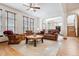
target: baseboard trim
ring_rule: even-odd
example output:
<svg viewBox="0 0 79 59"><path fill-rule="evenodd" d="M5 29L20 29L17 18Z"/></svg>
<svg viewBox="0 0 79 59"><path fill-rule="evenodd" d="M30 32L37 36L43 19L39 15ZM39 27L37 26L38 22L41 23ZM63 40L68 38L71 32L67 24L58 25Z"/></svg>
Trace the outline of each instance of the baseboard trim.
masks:
<svg viewBox="0 0 79 59"><path fill-rule="evenodd" d="M9 41L3 41L1 42L0 43L4 43Z"/></svg>

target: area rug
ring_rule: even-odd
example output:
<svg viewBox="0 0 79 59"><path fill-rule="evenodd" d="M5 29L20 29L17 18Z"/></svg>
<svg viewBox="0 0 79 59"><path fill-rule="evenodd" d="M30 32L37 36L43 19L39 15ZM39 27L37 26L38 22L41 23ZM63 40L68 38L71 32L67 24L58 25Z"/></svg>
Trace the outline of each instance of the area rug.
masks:
<svg viewBox="0 0 79 59"><path fill-rule="evenodd" d="M37 43L37 47L34 47L33 44L29 43L30 44L25 44L25 40L20 43L21 44L15 45L10 45L11 47L17 50L23 54L25 56L56 56L56 55L58 51L61 46L62 41L61 40L61 39L57 41L53 41L44 39L44 43L39 42Z"/></svg>

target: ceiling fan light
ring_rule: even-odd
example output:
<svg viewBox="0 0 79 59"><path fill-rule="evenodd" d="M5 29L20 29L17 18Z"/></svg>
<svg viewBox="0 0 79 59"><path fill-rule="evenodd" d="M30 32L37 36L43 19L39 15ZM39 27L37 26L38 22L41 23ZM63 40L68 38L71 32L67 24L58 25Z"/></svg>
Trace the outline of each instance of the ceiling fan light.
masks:
<svg viewBox="0 0 79 59"><path fill-rule="evenodd" d="M29 9L33 11L35 9L31 8Z"/></svg>
<svg viewBox="0 0 79 59"><path fill-rule="evenodd" d="M36 11L39 9L40 9L40 8L39 4L35 3L27 3L23 5L27 7L27 10Z"/></svg>

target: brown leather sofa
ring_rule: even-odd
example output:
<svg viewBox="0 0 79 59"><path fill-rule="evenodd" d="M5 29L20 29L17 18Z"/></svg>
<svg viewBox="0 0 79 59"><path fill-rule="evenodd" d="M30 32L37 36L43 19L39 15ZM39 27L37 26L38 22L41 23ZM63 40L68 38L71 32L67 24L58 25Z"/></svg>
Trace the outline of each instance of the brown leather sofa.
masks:
<svg viewBox="0 0 79 59"><path fill-rule="evenodd" d="M44 35L45 34L45 30L43 30L38 33L35 34L39 35Z"/></svg>
<svg viewBox="0 0 79 59"><path fill-rule="evenodd" d="M54 29L52 30L48 30L48 33L44 34L43 40L44 39L45 39L57 41L58 37L58 30Z"/></svg>

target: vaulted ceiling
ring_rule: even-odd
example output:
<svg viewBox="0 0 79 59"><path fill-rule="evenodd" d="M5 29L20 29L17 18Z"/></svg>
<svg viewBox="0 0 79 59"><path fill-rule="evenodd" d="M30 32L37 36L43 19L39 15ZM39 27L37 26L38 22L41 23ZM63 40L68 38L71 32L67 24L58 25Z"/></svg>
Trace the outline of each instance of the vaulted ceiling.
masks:
<svg viewBox="0 0 79 59"><path fill-rule="evenodd" d="M26 7L23 6L23 3L3 3L3 4L8 6L12 8L14 8L23 12L31 15L34 16L42 18L50 18L62 16L63 12L63 10L64 10L62 5L64 4L61 3L39 3L40 7L40 9L38 11L34 12L26 10ZM75 9L78 9L79 8L79 4L77 3L65 3L64 6L65 4L65 10L66 8L67 12L69 12Z"/></svg>
<svg viewBox="0 0 79 59"><path fill-rule="evenodd" d="M57 3L42 3L38 4L40 5L40 10L39 10L35 12L30 11L26 10L26 6L25 8L22 3L3 3L8 6L16 9L29 14L37 17L46 18L52 18L57 16L61 16L62 15L61 4Z"/></svg>
<svg viewBox="0 0 79 59"><path fill-rule="evenodd" d="M67 12L73 11L74 10L79 9L79 3L67 3L65 4L66 6L65 5Z"/></svg>

